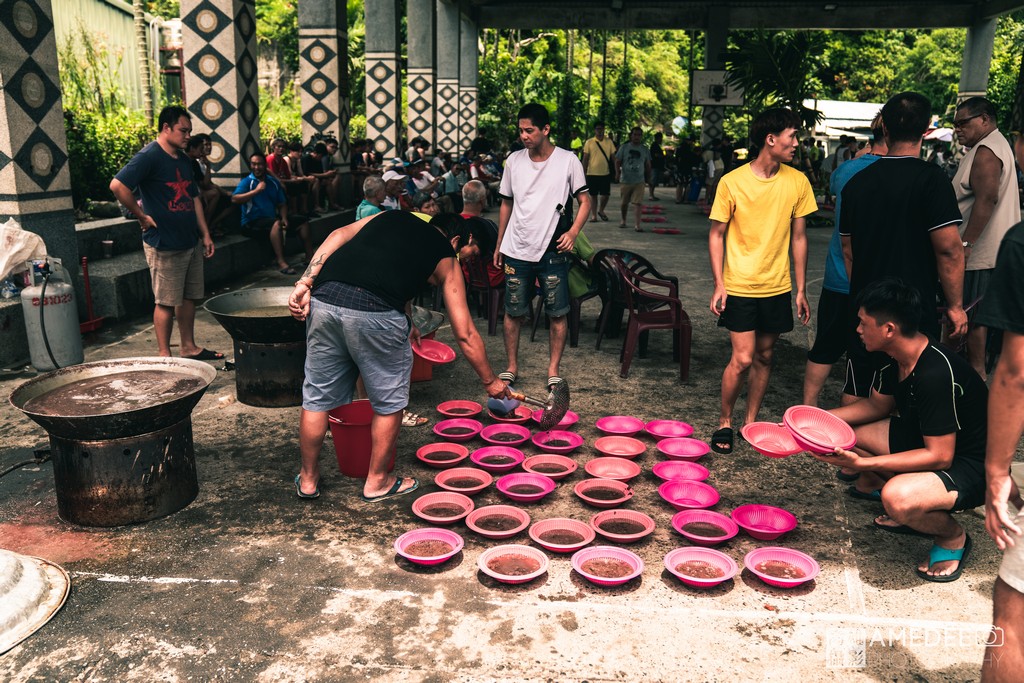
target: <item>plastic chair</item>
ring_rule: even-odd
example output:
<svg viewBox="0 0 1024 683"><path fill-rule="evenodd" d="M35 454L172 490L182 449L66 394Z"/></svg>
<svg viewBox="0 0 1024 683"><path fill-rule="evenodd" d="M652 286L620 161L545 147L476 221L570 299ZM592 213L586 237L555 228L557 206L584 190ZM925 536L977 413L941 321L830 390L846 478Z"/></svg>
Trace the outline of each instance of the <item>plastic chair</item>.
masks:
<svg viewBox="0 0 1024 683"><path fill-rule="evenodd" d="M587 271L593 276L594 284L592 289L577 297L570 297L570 310L568 315L569 337L569 346L574 348L578 346L582 305L585 301L599 296L604 298L605 278L598 272L593 269L584 261L574 254L569 254L574 262L572 267L580 267ZM540 321L544 303L543 293L538 293L533 316L533 323L531 335L531 342L535 341L536 332Z"/></svg>
<svg viewBox="0 0 1024 683"><path fill-rule="evenodd" d="M615 258L619 258L627 270L638 275L651 277L672 283L678 293L678 278L674 276L666 276L659 272L651 262L639 254L623 249L602 249L595 254L593 261L594 267L601 276L602 282L597 295L602 298L602 306L596 329L598 336L595 348L600 349L603 336L615 337L618 333L626 306L626 297L620 276L615 265ZM662 302L657 306L665 306Z"/></svg>
<svg viewBox="0 0 1024 683"><path fill-rule="evenodd" d="M501 310L504 294L504 286L491 286L485 262L480 258L473 258L466 261L466 270L469 276L466 283L467 293L477 295L477 317L486 317L488 321L488 336L495 336L499 311Z"/></svg>
<svg viewBox="0 0 1024 683"><path fill-rule="evenodd" d="M678 284L670 280L643 276L629 269L620 257L613 257L622 284L629 315L626 334L621 353L622 366L619 375L626 379L641 333L653 329L673 329L673 359L680 362L680 381L688 381L692 335L691 323L678 297ZM643 286L667 290L666 295Z"/></svg>

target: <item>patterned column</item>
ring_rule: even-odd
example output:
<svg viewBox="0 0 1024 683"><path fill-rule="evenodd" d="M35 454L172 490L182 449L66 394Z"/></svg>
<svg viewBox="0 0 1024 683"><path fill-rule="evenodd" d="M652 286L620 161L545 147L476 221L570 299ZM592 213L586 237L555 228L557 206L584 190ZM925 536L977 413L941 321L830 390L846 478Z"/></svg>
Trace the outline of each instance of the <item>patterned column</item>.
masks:
<svg viewBox="0 0 1024 683"><path fill-rule="evenodd" d="M727 39L729 24L729 11L728 6L715 5L710 7L708 11L708 27L705 37L705 69L725 69L724 58L727 45ZM704 106L702 116L701 145L706 148L712 140L721 139L724 134L724 106Z"/></svg>
<svg viewBox="0 0 1024 683"><path fill-rule="evenodd" d="M260 148L254 0L181 0L186 107L191 114L194 132L209 132L213 148L210 156L212 181L233 188L240 177L249 172L248 158Z"/></svg>
<svg viewBox="0 0 1024 683"><path fill-rule="evenodd" d="M0 0L0 148L0 223L13 217L26 229L39 234L46 244L48 253L61 259L71 273L77 273L78 249L75 235L69 166L57 62L57 50L50 0Z"/></svg>
<svg viewBox="0 0 1024 683"><path fill-rule="evenodd" d="M435 145L435 23L435 0L408 0L407 14L408 54L407 77L407 139L411 141L416 137L424 137L432 152Z"/></svg>
<svg viewBox="0 0 1024 683"><path fill-rule="evenodd" d="M364 6L366 26L365 43L365 74L367 137L375 150L388 159L397 156L400 139L402 103L400 84L398 41L398 17L396 0L365 0Z"/></svg>
<svg viewBox="0 0 1024 683"><path fill-rule="evenodd" d="M461 149L468 149L472 141L477 137L478 59L478 30L474 20L464 15L461 18L460 44L459 87L459 141Z"/></svg>
<svg viewBox="0 0 1024 683"><path fill-rule="evenodd" d="M442 46L437 52L437 83L436 110L437 148L457 154L462 151L459 145L459 66L461 46L460 39L460 22L458 5L448 0L437 0L437 45Z"/></svg>
<svg viewBox="0 0 1024 683"><path fill-rule="evenodd" d="M340 160L337 166L343 176L341 184L343 205L352 204L352 188L350 165L350 143L348 133L350 113L347 49L347 17L345 4L327 0L303 0L298 4L299 44L300 103L302 112L302 138L308 142L314 134L330 135L338 139Z"/></svg>

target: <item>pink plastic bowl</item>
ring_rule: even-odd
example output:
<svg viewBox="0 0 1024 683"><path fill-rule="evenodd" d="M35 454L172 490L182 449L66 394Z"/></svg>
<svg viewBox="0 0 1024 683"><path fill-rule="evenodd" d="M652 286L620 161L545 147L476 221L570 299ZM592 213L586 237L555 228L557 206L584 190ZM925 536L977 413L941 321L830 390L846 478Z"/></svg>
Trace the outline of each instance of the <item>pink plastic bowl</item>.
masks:
<svg viewBox="0 0 1024 683"><path fill-rule="evenodd" d="M668 438L682 438L689 437L693 434L694 428L689 424L681 421L665 420L653 420L645 424L645 429L647 433L659 439Z"/></svg>
<svg viewBox="0 0 1024 683"><path fill-rule="evenodd" d="M768 422L754 422L741 427L741 434L756 451L768 457L775 458L787 457L801 452L803 448L796 441L793 434L784 425Z"/></svg>
<svg viewBox="0 0 1024 683"><path fill-rule="evenodd" d="M474 503L468 496L458 493L444 491L423 495L412 504L412 510L414 514L428 522L435 524L452 524L467 516L475 507ZM461 507L461 513L451 517L437 517L424 512L424 508L438 504L447 504Z"/></svg>
<svg viewBox="0 0 1024 683"><path fill-rule="evenodd" d="M577 483L574 489L574 493L582 500L586 503L594 507L601 508L612 508L617 507L630 499L633 495L633 491L626 483L608 479L586 479ZM622 493L622 497L617 499L607 500L593 498L587 495L587 491L596 487L612 488Z"/></svg>
<svg viewBox="0 0 1024 683"><path fill-rule="evenodd" d="M549 562L548 558L542 551L527 545L510 544L497 546L484 551L478 559L478 567L483 573L500 582L510 584L519 584L528 582L544 574L547 570ZM539 563L539 569L531 573L520 575L508 575L500 573L488 567L488 563L494 559L507 555L526 557Z"/></svg>
<svg viewBox="0 0 1024 683"><path fill-rule="evenodd" d="M462 445L457 443L444 442L424 445L417 450L416 457L425 464L436 469L447 469L455 467L462 461L469 456L469 449ZM430 458L430 454L437 452L450 452L459 453L458 457L448 460L434 460Z"/></svg>
<svg viewBox="0 0 1024 683"><path fill-rule="evenodd" d="M641 467L632 461L618 457L600 457L587 462L584 468L587 473L594 477L625 482L641 474Z"/></svg>
<svg viewBox="0 0 1024 683"><path fill-rule="evenodd" d="M643 572L644 564L641 558L628 550L611 546L592 546L578 551L572 556L571 561L573 569L586 579L599 586L615 586L623 584L639 576ZM582 565L589 560L602 558L615 559L625 561L632 569L631 573L623 577L607 578L594 575L583 570Z"/></svg>
<svg viewBox="0 0 1024 683"><path fill-rule="evenodd" d="M578 414L570 410L568 410L565 415L556 426L558 429L565 429L577 423L579 419ZM536 423L540 423L542 415L544 411L541 408L532 412L532 418Z"/></svg>
<svg viewBox="0 0 1024 683"><path fill-rule="evenodd" d="M433 364L446 364L455 360L456 356L455 351L448 345L435 339L420 339L420 345L412 344L412 350L416 355Z"/></svg>
<svg viewBox="0 0 1024 683"><path fill-rule="evenodd" d="M448 441L457 442L463 442L471 440L480 432L483 427L482 423L476 420L463 418L456 418L441 421L435 424L432 431L439 437ZM452 428L471 428L471 432L464 434L453 435L444 433L444 430Z"/></svg>
<svg viewBox="0 0 1024 683"><path fill-rule="evenodd" d="M793 434L798 444L819 453L832 452L836 446L845 449L852 448L856 442L854 430L843 420L824 410L812 406L798 405L786 410L783 417L783 423Z"/></svg>
<svg viewBox="0 0 1024 683"><path fill-rule="evenodd" d="M526 503L539 501L555 490L557 484L548 477L538 474L524 472L505 475L497 480L496 487L501 493L513 501ZM540 491L536 493L516 493L509 490L510 488L519 485L528 485L540 487Z"/></svg>
<svg viewBox="0 0 1024 683"><path fill-rule="evenodd" d="M451 400L440 403L437 407L438 412L450 418L472 418L482 412L482 405L478 402L467 400Z"/></svg>
<svg viewBox="0 0 1024 683"><path fill-rule="evenodd" d="M577 463L573 460L565 456L550 454L542 454L529 457L523 461L522 466L525 471L543 475L553 480L558 481L567 477L578 469ZM558 465L565 469L560 472L547 472L539 471L536 467L545 465Z"/></svg>
<svg viewBox="0 0 1024 683"><path fill-rule="evenodd" d="M719 500L719 495L716 489L702 482L682 480L669 480L661 484L658 489L659 495L676 510L709 508L716 504Z"/></svg>
<svg viewBox="0 0 1024 683"><path fill-rule="evenodd" d="M820 573L820 568L817 562L811 557L801 552L792 549L780 547L762 547L749 552L744 559L744 566L756 576L769 585L781 588L792 588L812 580ZM787 563L796 567L804 573L804 577L791 579L775 577L758 570L757 566L764 562L773 560Z"/></svg>
<svg viewBox="0 0 1024 683"><path fill-rule="evenodd" d="M584 443L584 439L579 435L572 432L560 430L552 430L545 432L539 432L533 435L532 441L535 445L545 451L558 454L564 454L569 453L578 448ZM564 446L552 445L548 442L557 440L569 441L569 445Z"/></svg>
<svg viewBox="0 0 1024 683"><path fill-rule="evenodd" d="M594 443L594 448L604 455L629 459L633 459L644 453L646 449L646 445L641 440L626 436L605 436L597 439Z"/></svg>
<svg viewBox="0 0 1024 683"><path fill-rule="evenodd" d="M536 522L530 527L529 535L532 540L547 550L558 553L573 552L582 548L592 542L596 537L595 531L587 524L576 520L565 518L552 518ZM580 534L583 540L578 543L566 545L552 543L539 538L542 534L553 531L571 531Z"/></svg>
<svg viewBox="0 0 1024 683"><path fill-rule="evenodd" d="M614 509L600 512L591 517L590 524L596 533L611 541L622 543L631 543L639 540L653 533L656 525L653 519L644 513L625 509ZM618 520L636 523L643 526L642 530L635 533L620 534L605 530L601 525Z"/></svg>
<svg viewBox="0 0 1024 683"><path fill-rule="evenodd" d="M490 425L484 428L480 433L481 438L485 441L494 445L501 446L516 446L526 442L530 437L531 433L529 429L520 425L504 423L500 424ZM498 434L511 434L516 436L515 440L500 441L493 438Z"/></svg>
<svg viewBox="0 0 1024 683"><path fill-rule="evenodd" d="M657 450L668 458L684 460L697 460L704 456L710 452L710 444L696 439L688 438L666 438L658 442L657 446Z"/></svg>
<svg viewBox="0 0 1024 683"><path fill-rule="evenodd" d="M513 537L525 529L530 523L530 515L525 511L515 506L503 505L492 505L476 509L467 516L465 521L468 528L478 534L486 538L499 540ZM490 515L503 515L515 518L518 522L517 526L511 529L499 531L494 531L482 528L476 523L482 518Z"/></svg>
<svg viewBox="0 0 1024 683"><path fill-rule="evenodd" d="M671 551L665 556L664 563L667 570L687 585L699 588L710 588L732 579L738 573L739 568L733 559L719 551L708 548L694 547L683 547ZM688 561L693 561L705 563L722 571L724 576L714 578L696 578L675 570L678 565Z"/></svg>
<svg viewBox="0 0 1024 683"><path fill-rule="evenodd" d="M710 510L696 509L678 511L673 517L671 523L673 528L692 543L703 546L713 546L724 542L736 536L738 532L738 525L730 517ZM722 535L713 537L703 536L686 531L684 527L689 524L702 522L712 524L724 530Z"/></svg>
<svg viewBox="0 0 1024 683"><path fill-rule="evenodd" d="M674 479L682 479L694 481L705 481L708 477L710 473L708 469L696 463L680 460L669 460L656 463L652 468L652 473L659 478L666 481Z"/></svg>
<svg viewBox="0 0 1024 683"><path fill-rule="evenodd" d="M444 490L471 496L480 493L492 483L493 479L489 473L474 467L458 467L439 472L434 479L435 484ZM474 479L479 481L479 485L469 488L460 488L452 486L449 482L457 479Z"/></svg>
<svg viewBox="0 0 1024 683"><path fill-rule="evenodd" d="M731 516L738 526L742 528L751 536L759 540L774 540L796 528L798 524L797 518L791 513L783 509L766 505L749 504L739 506L732 511Z"/></svg>
<svg viewBox="0 0 1024 683"><path fill-rule="evenodd" d="M492 473L503 473L511 471L521 464L526 457L523 452L515 448L504 446L488 446L476 450L470 455L470 459L473 464L482 469ZM514 459L511 462L502 464L493 464L482 461L489 455L497 455L508 456Z"/></svg>
<svg viewBox="0 0 1024 683"><path fill-rule="evenodd" d="M640 420L634 417L628 416L608 416L596 420L596 426L600 432L611 435L631 436L644 429L644 423Z"/></svg>
<svg viewBox="0 0 1024 683"><path fill-rule="evenodd" d="M488 409L488 417L493 421L502 424L524 424L531 419L531 410L526 406L520 405L511 413L506 416L501 416Z"/></svg>
<svg viewBox="0 0 1024 683"><path fill-rule="evenodd" d="M435 565L446 561L458 553L464 547L464 540L460 535L447 529L431 528L422 528L409 531L398 537L394 543L394 548L397 554L413 563L424 565ZM451 552L438 556L423 557L411 555L405 550L408 546L417 541L429 541L431 540L442 541L450 544L452 548Z"/></svg>

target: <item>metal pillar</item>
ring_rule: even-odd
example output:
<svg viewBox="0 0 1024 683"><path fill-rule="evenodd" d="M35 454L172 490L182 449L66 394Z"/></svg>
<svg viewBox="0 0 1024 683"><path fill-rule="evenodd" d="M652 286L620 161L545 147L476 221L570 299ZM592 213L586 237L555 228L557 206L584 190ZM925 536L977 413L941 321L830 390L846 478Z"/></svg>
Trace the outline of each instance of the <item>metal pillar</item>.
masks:
<svg viewBox="0 0 1024 683"><path fill-rule="evenodd" d="M349 121L350 117L346 5L328 0L304 0L298 4L300 100L302 115L302 137L307 141L317 134L332 136L338 140L340 158L335 166L341 174L341 200L343 205L352 205L353 193L350 165Z"/></svg>
<svg viewBox="0 0 1024 683"><path fill-rule="evenodd" d="M399 155L402 101L400 89L397 0L364 0L366 29L365 42L365 74L367 137L374 149L388 159Z"/></svg>
<svg viewBox="0 0 1024 683"><path fill-rule="evenodd" d="M993 17L968 27L962 60L962 67L957 99L958 102L972 96L982 96L986 95L991 59L993 54L994 42L997 20Z"/></svg>
<svg viewBox="0 0 1024 683"><path fill-rule="evenodd" d="M441 49L437 49L437 72L436 123L437 137L436 144L441 150L457 154L461 152L459 144L459 67L461 47L460 38L460 22L458 5L446 0L437 0L437 44Z"/></svg>
<svg viewBox="0 0 1024 683"><path fill-rule="evenodd" d="M473 20L463 14L461 18L459 75L459 145L461 149L468 149L473 140L477 137L477 128L479 56L478 45L478 28Z"/></svg>
<svg viewBox="0 0 1024 683"><path fill-rule="evenodd" d="M407 69L407 135L409 140L419 137L426 139L431 150L435 147L435 95L436 13L435 0L408 0L407 5L408 62Z"/></svg>
<svg viewBox="0 0 1024 683"><path fill-rule="evenodd" d="M708 11L708 25L705 35L705 69L725 69L725 54L727 46L727 37L729 25L729 10L727 6L711 6ZM721 139L724 134L724 106L703 106L702 118L701 144L706 147L712 140Z"/></svg>
<svg viewBox="0 0 1024 683"><path fill-rule="evenodd" d="M211 177L213 181L233 188L239 178L249 172L248 158L260 149L259 115L256 58L255 0L181 0L185 91L188 99L186 106L192 117L193 132L208 132L212 138Z"/></svg>

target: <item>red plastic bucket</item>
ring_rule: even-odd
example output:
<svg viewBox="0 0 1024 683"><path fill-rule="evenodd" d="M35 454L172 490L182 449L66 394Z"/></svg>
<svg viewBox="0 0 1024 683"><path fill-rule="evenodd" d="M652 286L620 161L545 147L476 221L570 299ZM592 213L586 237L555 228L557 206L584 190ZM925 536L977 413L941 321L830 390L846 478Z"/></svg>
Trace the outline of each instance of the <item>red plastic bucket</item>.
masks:
<svg viewBox="0 0 1024 683"><path fill-rule="evenodd" d="M329 412L329 423L339 468L343 475L354 478L367 478L371 454L371 423L373 411L368 400L357 400L352 403L340 406ZM397 448L393 446L387 470L393 472Z"/></svg>

